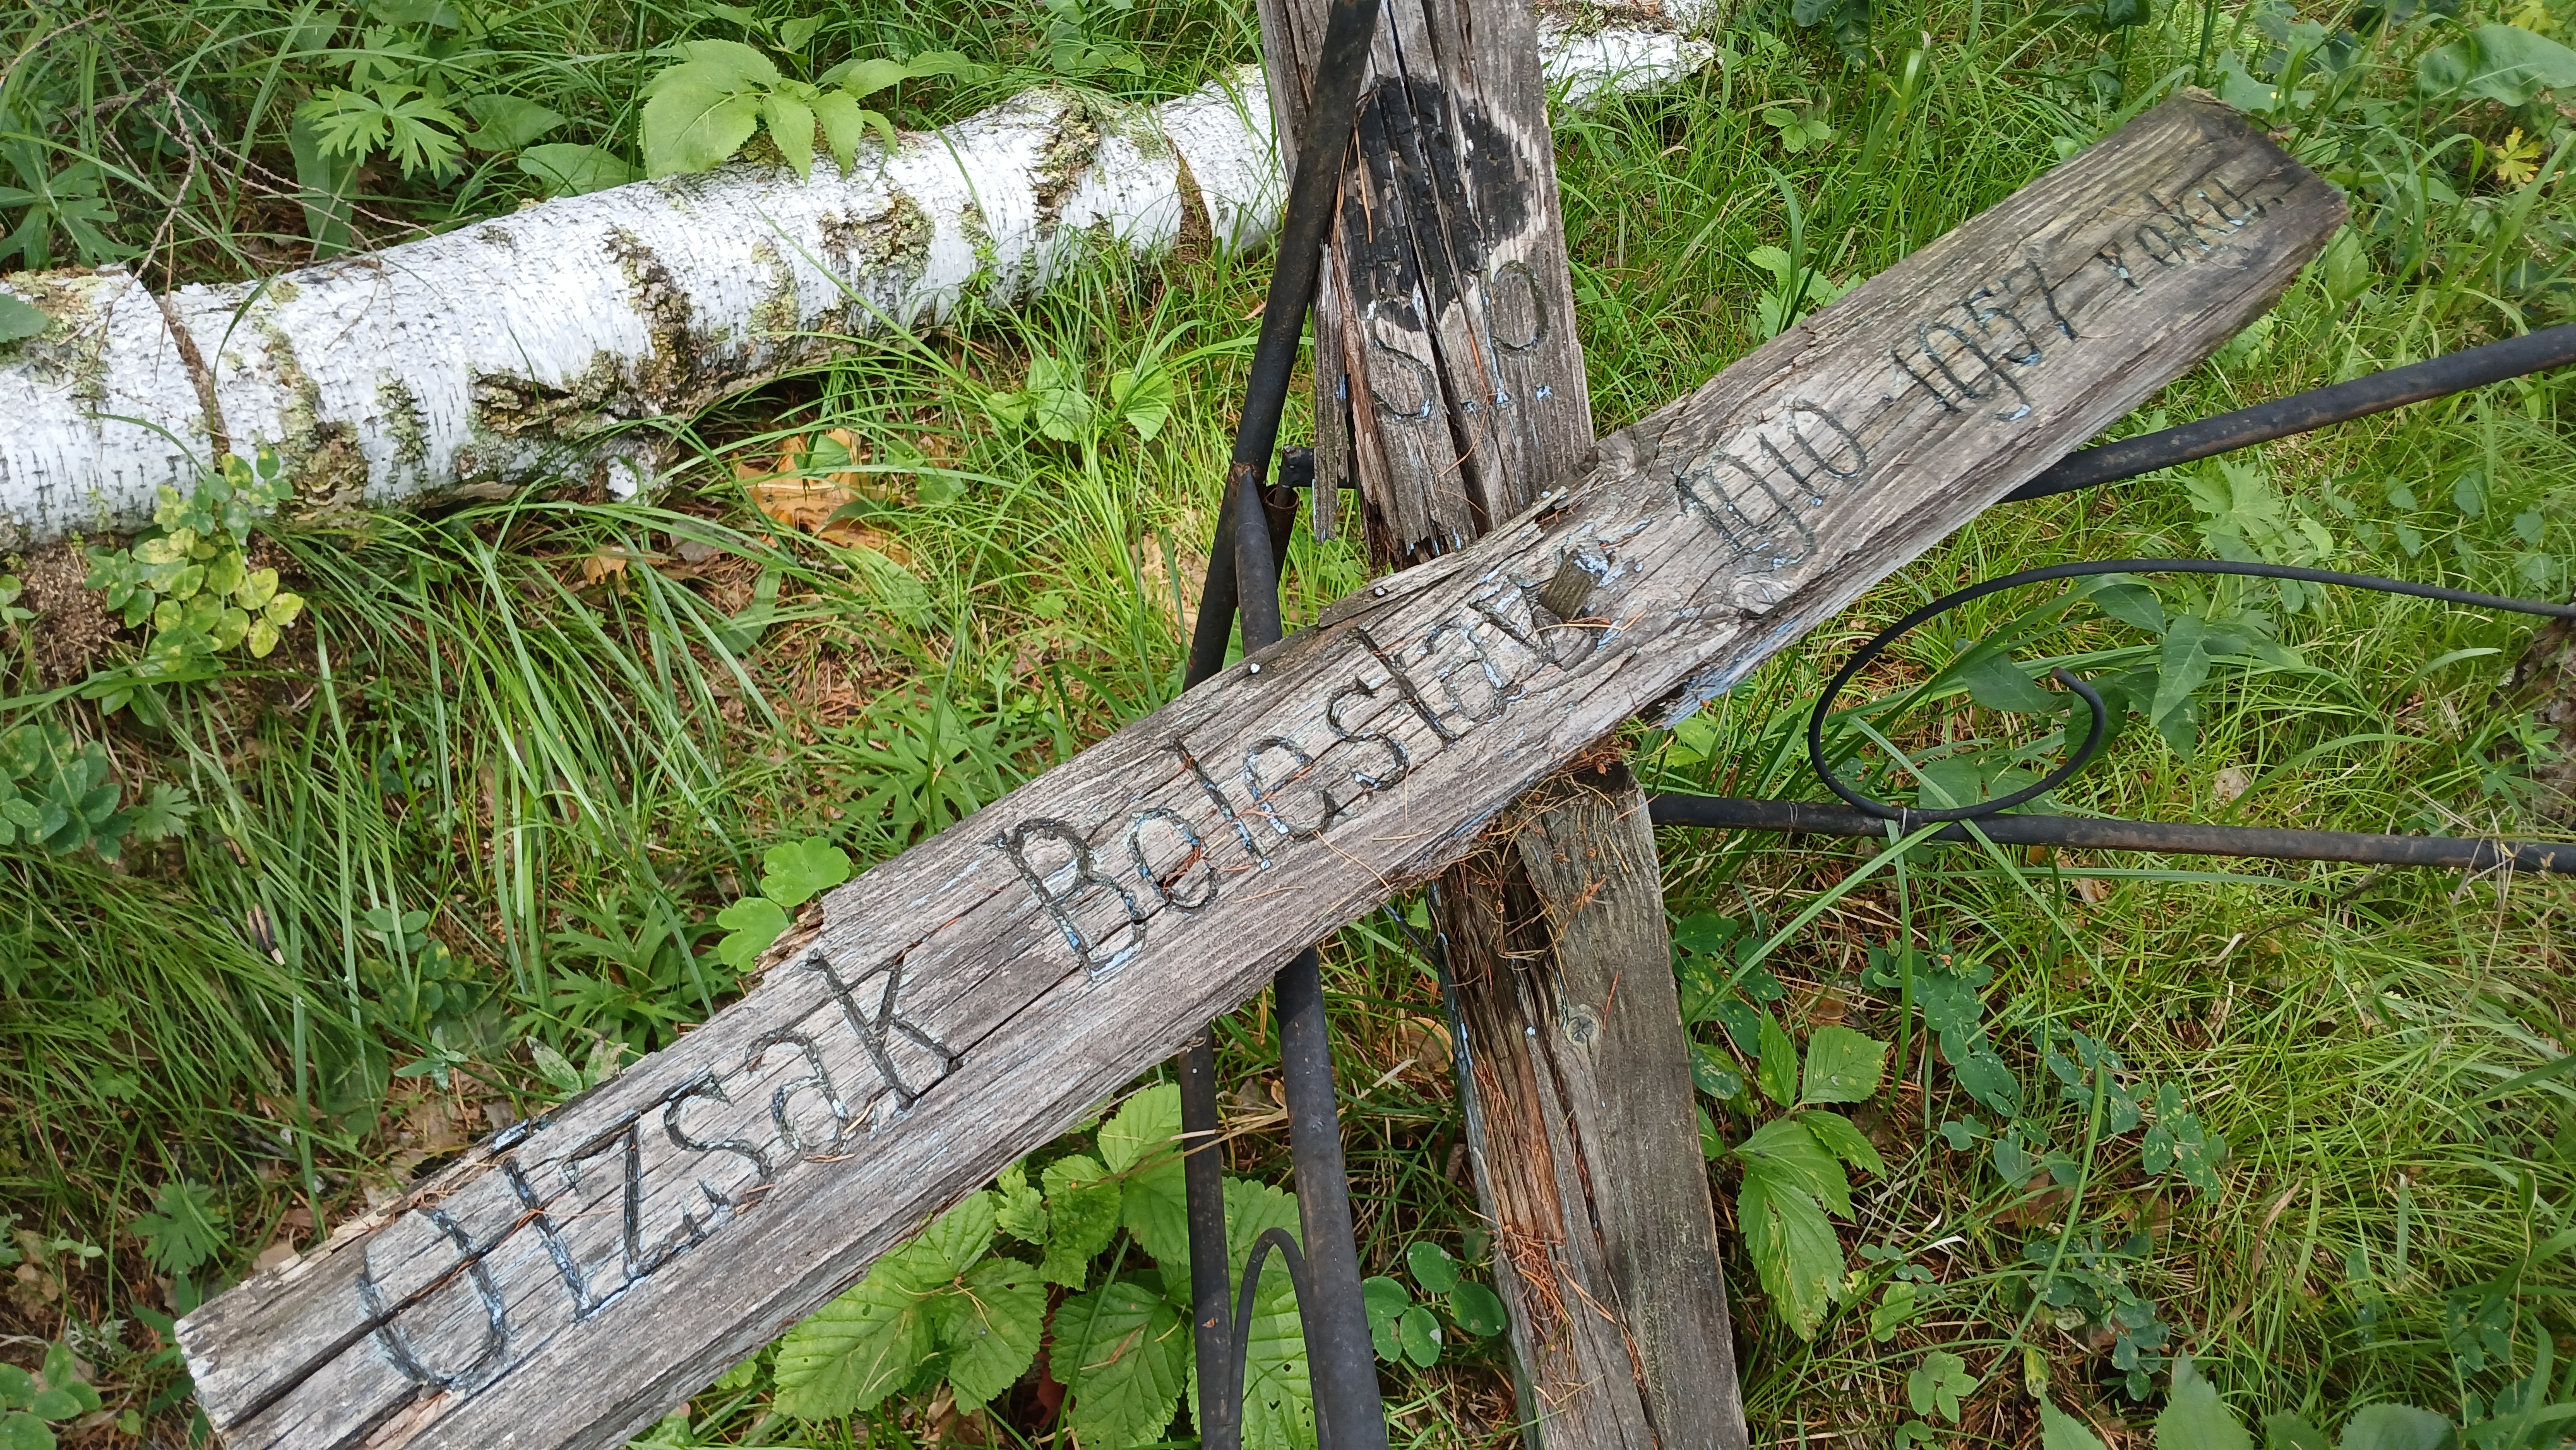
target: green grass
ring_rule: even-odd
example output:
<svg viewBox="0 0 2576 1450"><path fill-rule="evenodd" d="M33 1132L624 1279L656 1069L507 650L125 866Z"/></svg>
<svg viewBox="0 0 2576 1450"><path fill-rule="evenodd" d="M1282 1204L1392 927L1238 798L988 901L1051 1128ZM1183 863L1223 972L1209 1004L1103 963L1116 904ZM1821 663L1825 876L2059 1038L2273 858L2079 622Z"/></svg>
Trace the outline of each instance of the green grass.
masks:
<svg viewBox="0 0 2576 1450"><path fill-rule="evenodd" d="M134 1222L172 1181L211 1185L223 1247L193 1278L236 1276L283 1231L301 1246L492 1123L553 1099L526 1046L656 1048L732 996L713 913L752 888L763 848L815 832L880 861L1173 695L1267 259L1102 270L1087 291L854 354L695 419L705 464L654 508L571 493L279 534L263 547L313 605L280 654L167 696L160 722L45 707L113 751L121 780L184 785L199 806L187 832L118 863L0 851L0 1197L20 1228L105 1252L24 1243L45 1266L0 1308L15 1330L87 1345L113 1408L156 1409L175 1376L140 1317L172 1303ZM1887 1435L1929 1350L1957 1352L1981 1383L1948 1439L2021 1444L2033 1364L2059 1403L2144 1426L2088 1329L2025 1313L2026 1244L2154 1234L2117 1272L2247 1414L2298 1408L2325 1423L2378 1398L2460 1413L2510 1371L2464 1367L2445 1315L2498 1283L2511 1366L2527 1369L2534 1333L2568 1334L2565 1259L2515 1275L2576 1193L2576 1094L2565 1077L2494 1097L2496 1084L2565 1055L2570 1016L2563 885L2254 861L2015 855L1665 832L1670 906L1780 926L1820 908L1767 957L1795 1036L1834 1020L1913 1049L1865 1119L1888 1162L1843 1233L1854 1292L1810 1343L1785 1330L1725 1233L1756 1439ZM1764 245L1794 246L1833 276L1867 276L2017 188L2195 62L2202 13L2184 0L2110 48L2128 93L2107 103L2091 78L2103 45L2081 17L1957 0L1882 7L1866 66L1760 6L1731 22L1723 72L1558 122L1566 214L1598 422L1626 424L1751 349ZM2296 612L2256 585L2221 601L2266 613L2287 655L2214 673L2188 760L2140 722L2057 800L2066 810L2339 829L2553 834L2517 793L2500 681L2531 631L2523 620L2341 591ZM2302 156L2353 189L2374 285L2352 301L2304 279L2256 340L2189 374L2122 432L2201 415L2561 318L2564 200L2499 186L2467 157L2545 115L2405 105L2416 39L2375 41L2363 109L2283 125ZM10 22L5 102L61 152L106 167L123 238L179 278L244 275L308 255L286 116L346 63L279 54L286 11L166 0L107 16L30 13ZM2503 593L2563 596L2576 477L2568 382L2537 378L2269 448L2264 480L2329 531L2332 565ZM2055 559L2210 552L2210 517L2172 475L1986 515L1758 673L1678 736L1637 732L1641 770L1671 788L1814 796L1792 736L1827 673L1875 627L1951 586ZM1423 1050L1441 1015L1430 967L1382 916L1329 945L1363 1259L1388 1271L1417 1238L1483 1256L1446 1069ZM1870 949L1909 945L1992 966L1986 1026L2082 1193L2018 1190L1936 1130L1978 1109L1865 971ZM491 82L572 116L565 138L632 148L632 89L661 39L729 31L705 12L556 4L475 13ZM2144 1082L2175 1085L2232 1149L2212 1195L2147 1181L2132 1136L2094 1145L2033 1046L2039 1030L2099 1038ZM866 4L835 11L815 57L950 44L1004 65L989 81L904 97L909 122L955 115L1046 74L1041 12ZM747 507L730 467L822 428L849 428L891 505L862 554L783 529ZM975 400L1019 385L1037 350L1066 358L1093 389L1152 351L1180 359L1172 422L1151 441L1112 426L1089 447L1035 441L997 425ZM1472 1344L1386 1382L1404 1444L1497 1443L1517 1413L1498 1349ZM1248 14L1204 3L1099 13L1146 64L1089 81L1166 95L1254 53ZM508 208L526 181L497 160L477 179L369 177L357 232L371 242ZM2057 725L1951 696L1877 723L1914 757L2046 745ZM1915 636L1865 684L1891 696L2042 601L2030 594L1985 600ZM697 1402L707 1442L850 1444L855 1427L765 1426L760 1380ZM1331 545L1298 536L1286 580L1294 620L1367 577L1348 530ZM2022 649L2097 672L2154 656L2137 631L2079 618ZM1224 1024L1221 1069L1256 1104L1277 1061L1274 1020L1259 1000ZM1866 1312L1900 1260L1938 1280L1914 1322L1874 1340ZM171 94L218 120L198 159L137 139ZM1841 133L1835 145L1788 154L1762 110L1808 105ZM1261 1127L1234 1141L1232 1171L1284 1182L1285 1133ZM2260 15L2222 9L2215 36L2260 65ZM916 1402L873 1433L932 1439L935 1407ZM1045 1431L1032 1390L1005 1403L1006 1439ZM1762 1114L1708 1103L1729 1143ZM396 1068L455 1060L448 1087ZM7 693L39 688L31 653Z"/></svg>

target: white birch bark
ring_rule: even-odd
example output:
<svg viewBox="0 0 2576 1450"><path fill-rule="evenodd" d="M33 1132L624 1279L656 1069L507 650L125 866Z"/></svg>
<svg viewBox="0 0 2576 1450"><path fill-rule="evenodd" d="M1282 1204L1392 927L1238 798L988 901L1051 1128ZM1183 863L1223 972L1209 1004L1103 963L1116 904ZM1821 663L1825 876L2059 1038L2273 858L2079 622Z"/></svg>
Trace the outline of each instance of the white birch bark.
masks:
<svg viewBox="0 0 2576 1450"><path fill-rule="evenodd" d="M906 134L890 153L869 146L849 174L822 160L805 183L782 167L742 164L555 200L432 238L246 282L155 295L123 269L10 274L0 287L53 319L42 335L0 348L0 544L17 547L147 523L158 486L188 487L198 463L225 451L273 448L289 462L303 512L386 504L469 485L592 476L623 497L650 484L660 465L659 432L637 421L688 414L723 395L827 356L854 334L943 322L970 297L1007 308L1070 274L1102 248L1158 257L1193 227L1235 250L1267 244L1284 191L1258 68L1251 68L1160 106L1119 108L1040 88L936 132ZM1667 4L1658 22L1630 4L1611 28L1553 27L1547 48L1550 80L1578 102L1669 82L1715 56Z"/></svg>

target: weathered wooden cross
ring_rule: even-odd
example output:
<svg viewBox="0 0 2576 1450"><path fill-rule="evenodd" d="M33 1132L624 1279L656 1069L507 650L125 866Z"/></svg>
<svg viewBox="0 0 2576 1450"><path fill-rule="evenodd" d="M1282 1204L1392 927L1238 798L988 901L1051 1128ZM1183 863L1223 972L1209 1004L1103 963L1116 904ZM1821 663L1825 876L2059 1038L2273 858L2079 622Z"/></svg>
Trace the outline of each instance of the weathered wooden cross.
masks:
<svg viewBox="0 0 2576 1450"><path fill-rule="evenodd" d="M1256 991L1292 953L1465 856L1498 814L1634 716L1686 713L2132 407L2264 311L2343 218L2337 195L2215 101L2192 94L2162 105L1636 425L1599 439L1561 485L1492 518L1481 539L1379 580L1314 623L827 898L820 936L684 1041L541 1119L506 1131L297 1262L256 1276L181 1322L179 1335L207 1413L234 1448L615 1446L855 1280L876 1257ZM1489 282L1498 314L1544 320L1561 283L1497 260ZM1516 404L1566 380L1516 373L1496 384ZM1539 311L1514 314L1504 288L1526 285Z"/></svg>

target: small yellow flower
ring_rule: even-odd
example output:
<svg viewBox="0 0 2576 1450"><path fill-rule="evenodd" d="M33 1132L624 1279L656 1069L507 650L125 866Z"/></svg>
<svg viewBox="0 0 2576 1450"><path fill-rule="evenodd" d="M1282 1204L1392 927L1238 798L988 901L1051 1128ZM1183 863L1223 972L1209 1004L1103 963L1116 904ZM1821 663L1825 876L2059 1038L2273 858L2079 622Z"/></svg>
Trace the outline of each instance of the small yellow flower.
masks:
<svg viewBox="0 0 2576 1450"><path fill-rule="evenodd" d="M2536 173L2536 162L2541 154L2538 140L2526 138L2520 128L2513 128L2503 143L2491 145L2493 158L2492 173L2499 183L2506 186L2518 186L2530 181Z"/></svg>

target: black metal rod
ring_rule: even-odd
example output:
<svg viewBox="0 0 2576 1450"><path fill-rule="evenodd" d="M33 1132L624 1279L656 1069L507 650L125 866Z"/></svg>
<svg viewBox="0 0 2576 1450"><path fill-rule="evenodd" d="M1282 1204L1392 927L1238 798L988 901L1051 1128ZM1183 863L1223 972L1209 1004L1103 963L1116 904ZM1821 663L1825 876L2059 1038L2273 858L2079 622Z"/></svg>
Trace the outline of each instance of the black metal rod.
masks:
<svg viewBox="0 0 2576 1450"><path fill-rule="evenodd" d="M1975 826L1997 844L2327 861L2477 871L2509 864L2513 870L2576 874L2576 843L2513 843L2464 838L2307 831L2102 818L2003 814L1978 819ZM1846 806L1792 801L1661 794L1649 799L1650 819L1657 826L1746 829L1782 833L1884 838L1890 822ZM1928 839L1953 844L1974 839L1965 824L1950 824Z"/></svg>
<svg viewBox="0 0 2576 1450"><path fill-rule="evenodd" d="M2005 502L2024 501L2130 478L2162 468L2576 362L2576 324L2567 324L2316 389L2230 413L2075 452L2003 498Z"/></svg>
<svg viewBox="0 0 2576 1450"><path fill-rule="evenodd" d="M1193 1340L1199 1372L1195 1423L1203 1450L1239 1450L1241 1434L1241 1387L1228 1385L1230 1376L1210 1367L1229 1363L1232 1338L1225 1310L1230 1274L1222 1182L1224 1163L1214 1048L1214 1025L1182 1050L1177 1060L1182 1100L1186 1208L1193 1301Z"/></svg>
<svg viewBox="0 0 2576 1450"><path fill-rule="evenodd" d="M1310 946L1276 977L1274 989L1281 1027L1284 1096L1287 1100L1298 1207L1306 1248L1306 1296L1300 1306L1318 1422L1319 1444L1329 1450L1386 1450L1388 1439L1361 1285L1318 955Z"/></svg>
<svg viewBox="0 0 2576 1450"><path fill-rule="evenodd" d="M1277 589L1288 531L1268 519L1263 488L1333 215L1380 0L1334 0L1327 20L1266 303L1195 625L1185 683L1193 686L1221 672L1238 611L1247 651L1277 642L1282 626ZM1320 1095L1311 1070L1289 1065L1284 1073L1293 1123L1316 1117L1330 1153L1313 1148L1316 1131L1292 1129L1292 1151L1307 1242L1322 1248L1325 1281L1300 1300L1323 1450L1384 1450L1384 1419L1357 1272L1327 1044L1322 1038L1319 961L1310 947L1277 979L1282 1008L1312 978L1316 1040L1307 1050L1323 1057ZM1201 1371L1197 1420L1203 1450L1240 1450L1241 1375L1218 1368L1239 1364L1244 1327L1231 1315L1212 1026L1180 1055L1195 1349ZM1362 1357L1354 1367L1340 1345L1343 1319L1357 1320Z"/></svg>

